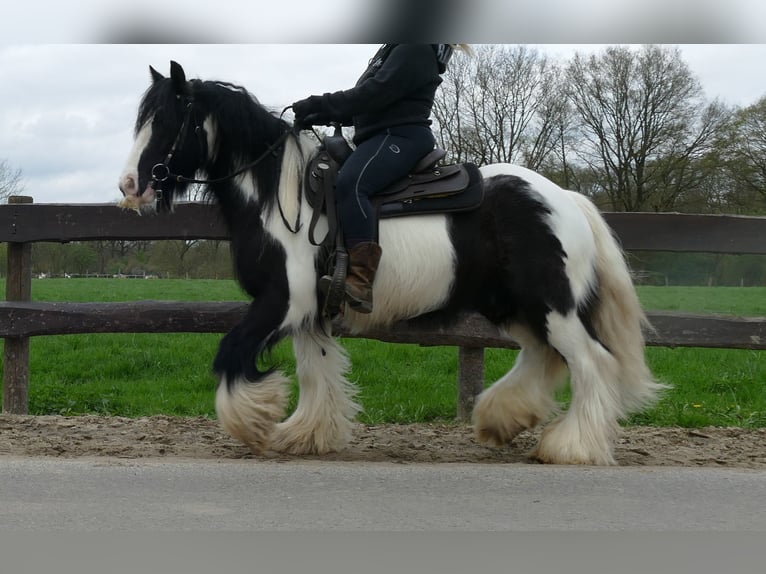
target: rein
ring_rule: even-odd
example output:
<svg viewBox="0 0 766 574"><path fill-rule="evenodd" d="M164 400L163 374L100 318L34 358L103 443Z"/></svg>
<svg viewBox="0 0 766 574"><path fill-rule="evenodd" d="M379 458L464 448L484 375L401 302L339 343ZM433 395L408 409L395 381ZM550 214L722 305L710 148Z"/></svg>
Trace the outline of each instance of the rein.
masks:
<svg viewBox="0 0 766 574"><path fill-rule="evenodd" d="M151 174L152 179L150 185L154 191L158 202L162 196L162 189L157 189L157 185L171 178L178 183L207 185L225 182L254 168L283 144L292 131L287 129L256 159L237 170L225 176L212 179L200 179L192 178L171 172L169 165L171 160L180 147L188 128L194 102L193 98L188 97L184 117L178 133L171 148L164 161L156 164L152 167ZM284 213L277 193L277 202L281 218L287 229L293 234L297 234L302 227L300 221L302 193L299 187L299 207L295 224L291 226ZM203 128L199 125L195 114L194 121L194 130L200 140L200 145L203 150L203 156L207 158L207 142ZM290 106L282 109L281 117Z"/></svg>
<svg viewBox="0 0 766 574"><path fill-rule="evenodd" d="M172 146L164 161L156 164L152 168L151 173L153 185L171 179L179 183L208 184L227 181L255 167L260 163L270 154L280 147L291 132L287 130L272 144L268 147L266 151L253 161L234 172L223 177L212 179L197 179L170 172L169 164L179 147L188 126L194 102L193 98L187 98L186 111L178 133ZM195 119L195 132L199 138L204 151L203 155L207 157L207 145L203 129ZM282 115L288 109L289 107L282 111Z"/></svg>
<svg viewBox="0 0 766 574"><path fill-rule="evenodd" d="M151 174L153 182L162 182L170 178L180 183L207 184L211 184L223 182L231 179L255 167L265 159L270 154L280 147L287 137L291 132L287 130L262 154L255 160L232 173L222 177L211 179L200 179L190 178L179 174L175 174L170 171L167 163L169 159L164 162L153 165ZM166 172L160 176L154 172L159 169L163 169ZM168 156L168 158L172 157L173 149Z"/></svg>

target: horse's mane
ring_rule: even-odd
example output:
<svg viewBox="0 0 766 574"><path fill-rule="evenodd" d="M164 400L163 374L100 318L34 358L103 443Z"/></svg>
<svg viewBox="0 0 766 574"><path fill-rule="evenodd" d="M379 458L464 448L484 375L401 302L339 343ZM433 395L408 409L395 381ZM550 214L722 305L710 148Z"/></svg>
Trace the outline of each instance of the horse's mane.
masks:
<svg viewBox="0 0 766 574"><path fill-rule="evenodd" d="M244 164L260 156L287 131L292 129L290 125L264 106L245 88L228 82L194 79L189 82L192 97L204 115L209 115L215 123L217 146L210 153L213 160L207 165L208 176L214 179L232 173ZM176 104L177 98L170 78L155 83L148 89L141 101L136 126L136 132L158 110L163 110L163 114L172 109L172 115L164 119L178 126L182 120L183 107ZM275 201L279 183L280 172L285 146L281 146L263 159L253 171L261 202L266 208Z"/></svg>

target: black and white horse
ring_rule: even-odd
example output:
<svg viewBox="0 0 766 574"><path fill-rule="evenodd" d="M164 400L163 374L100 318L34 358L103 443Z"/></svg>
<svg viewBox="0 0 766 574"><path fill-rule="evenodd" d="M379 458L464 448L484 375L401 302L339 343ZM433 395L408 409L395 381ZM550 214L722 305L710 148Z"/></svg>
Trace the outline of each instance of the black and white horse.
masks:
<svg viewBox="0 0 766 574"><path fill-rule="evenodd" d="M621 250L596 208L583 195L564 190L540 175L522 167L500 164L482 167L486 193L482 208L468 213L419 215L383 220L379 232L383 255L374 286L374 311L366 316L346 309L342 319L347 330L359 333L430 312L447 322L463 311L479 312L522 346L514 367L480 395L473 413L477 439L502 446L520 432L547 423L533 455L544 463L614 465L613 444L621 418L652 403L660 387L645 364L642 328L647 325ZM171 205L196 174L203 174L228 226L238 282L253 299L245 318L222 339L213 367L219 379L215 408L224 429L258 453L266 449L295 453L325 453L342 449L350 440L359 406L355 400L355 386L345 378L350 363L319 311L315 260L319 251L307 238L312 209L301 196L305 162L315 153L315 142L260 105L245 89L224 82L187 80L182 67L172 61L168 78L151 68L152 82L139 105L134 145L119 183L126 205L136 208ZM284 373L258 370L257 358L288 334L293 340L300 396L294 412L284 419L290 384ZM570 375L572 397L569 409L549 422L556 408L554 392Z"/></svg>

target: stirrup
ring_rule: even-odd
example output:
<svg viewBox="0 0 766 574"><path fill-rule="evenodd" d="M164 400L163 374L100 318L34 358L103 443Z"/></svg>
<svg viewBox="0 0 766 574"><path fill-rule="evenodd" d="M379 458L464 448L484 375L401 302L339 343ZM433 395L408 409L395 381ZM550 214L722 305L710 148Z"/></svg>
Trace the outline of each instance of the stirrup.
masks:
<svg viewBox="0 0 766 574"><path fill-rule="evenodd" d="M370 314L373 309L373 302L365 300L359 300L354 298L347 294L346 295L346 300L350 308L354 311L358 313L366 314Z"/></svg>
<svg viewBox="0 0 766 574"><path fill-rule="evenodd" d="M324 305L322 310L322 314L332 318L339 314L345 298L345 283L348 267L348 253L344 250L338 250L336 253L335 267L332 276L326 275L320 278L318 283L319 289L324 294Z"/></svg>

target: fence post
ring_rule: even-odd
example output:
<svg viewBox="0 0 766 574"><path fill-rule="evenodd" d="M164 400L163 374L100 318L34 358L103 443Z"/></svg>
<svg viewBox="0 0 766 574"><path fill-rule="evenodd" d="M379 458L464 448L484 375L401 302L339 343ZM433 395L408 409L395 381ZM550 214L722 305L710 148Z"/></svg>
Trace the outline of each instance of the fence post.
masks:
<svg viewBox="0 0 766 574"><path fill-rule="evenodd" d="M3 404L2 411L6 414L28 414L29 352L29 338L25 337L6 338L4 347L3 390ZM31 301L31 244L23 243L9 242L7 252L6 301ZM8 198L8 204L25 204L33 202L33 198L28 196L12 196Z"/></svg>
<svg viewBox="0 0 766 574"><path fill-rule="evenodd" d="M460 422L470 422L476 398L484 388L484 348L478 347L459 347L458 354L458 386L457 417Z"/></svg>

